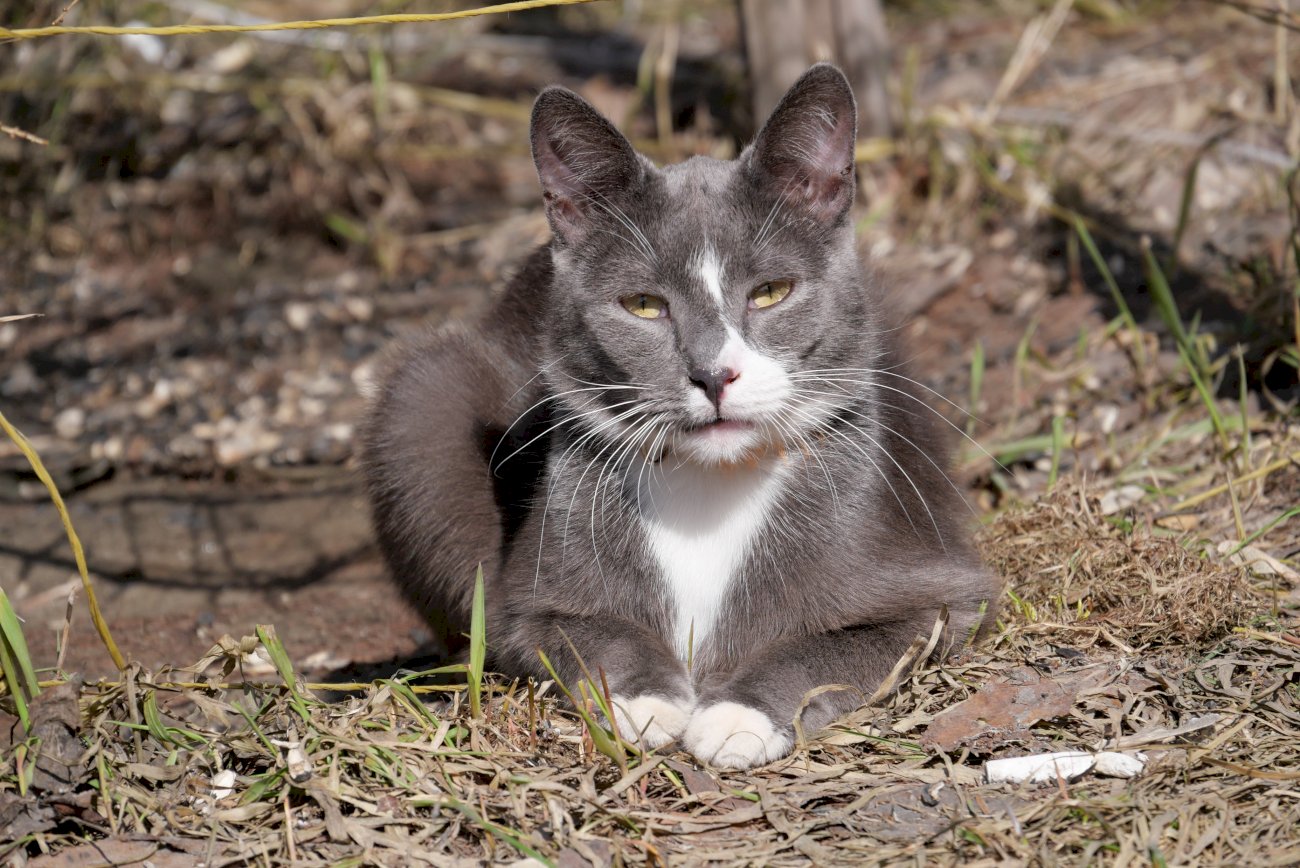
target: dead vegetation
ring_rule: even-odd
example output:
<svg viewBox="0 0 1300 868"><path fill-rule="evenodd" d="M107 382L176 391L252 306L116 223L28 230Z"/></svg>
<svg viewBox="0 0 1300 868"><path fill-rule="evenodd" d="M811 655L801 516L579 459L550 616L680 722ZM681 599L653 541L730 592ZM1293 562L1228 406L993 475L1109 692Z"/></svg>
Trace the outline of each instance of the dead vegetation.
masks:
<svg viewBox="0 0 1300 868"><path fill-rule="evenodd" d="M1099 633L1122 649L1143 646L1198 644L1220 637L1259 611L1266 601L1239 569L1210 556L1195 538L1159 534L1159 528L1128 516L1109 522L1098 496L1090 496L1076 479L1032 502L1001 514L982 536L982 549L989 563L1002 575L1016 577L1009 606L1028 620L1047 619L1055 627Z"/></svg>
<svg viewBox="0 0 1300 868"><path fill-rule="evenodd" d="M17 864L512 864L1085 864L1285 865L1300 862L1300 575L1300 434L1294 422L1300 349L1300 253L1295 189L1300 125L1292 84L1295 46L1273 26L1206 3L1188 17L1165 5L1106 1L997 13L958 11L942 26L900 15L892 24L906 46L898 90L906 121L896 142L864 144L863 242L903 294L922 368L985 422L955 421L985 446L962 454L985 524L979 544L1008 585L996 634L953 660L904 671L894 693L802 743L790 759L747 774L718 774L671 750L645 755L566 707L560 685L504 683L460 666L348 685L307 682L272 629L248 627L188 668L126 666L114 679L84 681L56 665L30 693L8 662L0 776L0 854ZM116 460L153 472L211 473L213 467L343 465L338 443L317 455L294 433L347 418L346 399L327 417L255 407L228 349L247 343L348 383L390 329L470 303L414 283L490 282L537 229L521 141L527 78L459 71L491 92L400 79L407 45L396 38L370 51L317 45L319 69L279 45L192 43L159 69L119 46L49 48L36 94L11 76L0 81L50 121L5 117L54 144L4 144L6 205L0 264L26 276L13 310L0 311L0 351L55 359L45 391L0 388L24 428L42 430L70 408L88 412L72 438L32 438L76 480L76 458L133 426ZM1143 752L1146 768L1131 780L1090 774L1040 785L985 784L984 760L1062 750ZM655 91L603 84L591 92L624 107L635 136L677 150L728 151L705 110L673 137L653 127ZM134 421L113 408L147 404L128 381L144 345L164 359L173 344L212 362L187 369L195 380ZM48 290L93 268L150 276L143 302L107 293ZM321 252L351 276L301 299L281 289L284 274ZM163 309L198 297L211 298L227 331L214 342ZM646 58L666 27L681 26L683 77L696 29L726 8L706 5L703 19L650 18ZM114 323L130 314L151 328L68 341L78 316ZM132 170L95 174L93 156L125 146ZM0 597L0 630L11 653L22 630ZM241 408L224 431L199 397ZM235 300L219 291L234 278L254 287ZM968 364L954 364L951 347L980 347ZM189 254L228 229L232 245ZM74 361L107 371L93 384ZM121 271L123 257L153 264Z"/></svg>

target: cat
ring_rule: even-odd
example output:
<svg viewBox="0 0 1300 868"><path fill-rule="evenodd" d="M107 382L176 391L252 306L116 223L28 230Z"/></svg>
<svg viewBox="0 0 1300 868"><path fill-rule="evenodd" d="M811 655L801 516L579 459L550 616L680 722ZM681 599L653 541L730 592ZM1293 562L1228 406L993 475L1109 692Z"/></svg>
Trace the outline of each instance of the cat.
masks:
<svg viewBox="0 0 1300 868"><path fill-rule="evenodd" d="M971 551L963 496L946 474L938 421L920 386L903 373L898 341L854 252L856 105L847 80L833 65L811 67L791 88L753 142L733 162L700 157L657 168L580 96L557 86L540 92L531 115L531 145L553 239L533 253L486 314L414 341L398 351L378 387L363 430L362 461L378 539L393 578L452 647L468 628L476 567L484 569L489 662L505 674L545 678L541 649L567 684L603 670L622 735L651 749L675 740L703 763L740 770L784 758L793 749L795 715L811 733L854 707L881 682L918 634L929 634L945 606L949 617L944 649L987 626L999 585Z"/></svg>

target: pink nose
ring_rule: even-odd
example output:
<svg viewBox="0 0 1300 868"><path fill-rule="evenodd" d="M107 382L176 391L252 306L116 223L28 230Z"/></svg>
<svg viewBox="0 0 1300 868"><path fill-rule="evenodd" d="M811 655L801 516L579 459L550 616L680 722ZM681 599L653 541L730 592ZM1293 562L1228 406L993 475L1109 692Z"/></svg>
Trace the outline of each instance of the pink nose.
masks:
<svg viewBox="0 0 1300 868"><path fill-rule="evenodd" d="M689 371L689 380L703 391L710 402L719 410L725 387L738 379L739 373L728 367L724 367L712 370L708 370L697 368Z"/></svg>

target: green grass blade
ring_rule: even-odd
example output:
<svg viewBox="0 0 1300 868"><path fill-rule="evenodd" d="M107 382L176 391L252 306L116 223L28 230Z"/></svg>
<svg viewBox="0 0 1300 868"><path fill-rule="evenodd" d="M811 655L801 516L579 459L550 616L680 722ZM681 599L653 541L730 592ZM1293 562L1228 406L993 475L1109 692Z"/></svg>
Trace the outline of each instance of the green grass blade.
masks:
<svg viewBox="0 0 1300 868"><path fill-rule="evenodd" d="M304 721L311 722L311 712L298 687L298 681L290 658L272 625L256 625L256 633L263 646L267 651L275 668L282 679L290 695L290 704Z"/></svg>
<svg viewBox="0 0 1300 868"><path fill-rule="evenodd" d="M468 687L471 716L478 719L482 713L482 690L486 652L486 618L484 577L481 563L478 565L475 578L474 594L472 602L468 677Z"/></svg>
<svg viewBox="0 0 1300 868"><path fill-rule="evenodd" d="M142 713L147 729L155 740L163 744L169 744L186 750L208 745L207 739L191 730L169 726L163 721L157 705L156 691L148 690L142 703Z"/></svg>
<svg viewBox="0 0 1300 868"><path fill-rule="evenodd" d="M1142 247L1144 263L1147 274L1149 287L1158 312L1162 320L1170 330L1179 346L1194 360L1198 355L1191 338L1182 320L1170 286L1153 253L1148 239L1143 239Z"/></svg>
<svg viewBox="0 0 1300 868"><path fill-rule="evenodd" d="M1159 315L1173 334L1180 358L1209 414L1224 450L1228 451L1232 447L1224 423L1208 384L1210 377L1209 366L1204 354L1182 322L1172 291L1164 274L1152 253L1149 241L1143 240L1143 255L1149 286Z"/></svg>
<svg viewBox="0 0 1300 868"><path fill-rule="evenodd" d="M1213 395L1205 381L1200 374L1199 369L1193 358L1180 346L1178 350L1181 359L1209 415L1214 429L1225 452L1231 450L1231 444L1227 432L1227 428L1215 402Z"/></svg>
<svg viewBox="0 0 1300 868"><path fill-rule="evenodd" d="M1229 555L1236 554L1283 522L1300 515L1300 507L1294 507L1283 512L1244 539L1230 551Z"/></svg>
<svg viewBox="0 0 1300 868"><path fill-rule="evenodd" d="M1248 385L1247 374L1244 361L1244 348L1239 345L1235 353L1236 357L1239 381L1238 408L1243 441L1245 461L1249 464L1252 452L1252 440L1251 436L1248 397Z"/></svg>
<svg viewBox="0 0 1300 868"><path fill-rule="evenodd" d="M255 780L239 798L239 805L246 805L265 801L278 800L278 789L283 783L287 772L283 769L274 769L265 773ZM273 791L277 794L272 797Z"/></svg>
<svg viewBox="0 0 1300 868"><path fill-rule="evenodd" d="M21 622L2 588L0 588L0 628L3 632L5 639L17 653L15 660L18 666L24 683L30 689L29 696L35 696L39 691L38 682L22 628Z"/></svg>
<svg viewBox="0 0 1300 868"><path fill-rule="evenodd" d="M1166 268L1171 274L1177 269L1179 251L1187 229L1190 223L1190 217L1198 176L1200 163L1206 152L1206 147L1201 147L1194 156L1185 175L1180 198L1179 210Z"/></svg>
<svg viewBox="0 0 1300 868"><path fill-rule="evenodd" d="M973 436L976 422L974 415L979 413L979 407L986 362L984 348L982 340L977 340L973 349L970 370L970 412L972 416L968 419L966 427L968 436Z"/></svg>
<svg viewBox="0 0 1300 868"><path fill-rule="evenodd" d="M39 693L39 686L20 621L6 594L0 588L0 669L9 692L13 694L16 710L26 732L30 726L27 703Z"/></svg>
<svg viewBox="0 0 1300 868"><path fill-rule="evenodd" d="M484 817L473 807L450 796L444 804L459 812L472 822L504 842L526 857L530 857L548 868L556 864L553 860L523 840L519 833Z"/></svg>
<svg viewBox="0 0 1300 868"><path fill-rule="evenodd" d="M1123 321L1134 337L1134 348L1140 365L1146 366L1145 351L1139 327L1107 263L1101 254L1083 220L1076 216L1074 222L1074 229L1084 246L1095 266L1099 270Z"/></svg>
<svg viewBox="0 0 1300 868"><path fill-rule="evenodd" d="M612 737L595 719L586 706L585 702L580 702L567 687L557 673L548 657L542 650L538 649L539 658L559 689L568 699L587 726L596 749L616 762L626 762L626 756L620 746L615 743Z"/></svg>
<svg viewBox="0 0 1300 868"><path fill-rule="evenodd" d="M396 701L406 706L417 720L423 725L431 730L436 730L440 723L436 716L430 712L428 708L407 684L397 680L386 680L381 683L388 686Z"/></svg>

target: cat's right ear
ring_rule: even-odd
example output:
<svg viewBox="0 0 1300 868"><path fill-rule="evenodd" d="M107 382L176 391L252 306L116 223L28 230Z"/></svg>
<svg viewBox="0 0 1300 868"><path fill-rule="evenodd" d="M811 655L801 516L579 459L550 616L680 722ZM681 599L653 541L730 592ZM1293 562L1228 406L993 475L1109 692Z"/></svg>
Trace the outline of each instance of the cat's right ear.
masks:
<svg viewBox="0 0 1300 868"><path fill-rule="evenodd" d="M544 195L546 215L555 235L566 244L571 244L588 235L604 208L604 201L640 182L644 169L632 146L613 125L577 94L562 87L554 86L543 90L534 103L531 119L531 148Z"/></svg>

